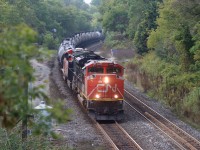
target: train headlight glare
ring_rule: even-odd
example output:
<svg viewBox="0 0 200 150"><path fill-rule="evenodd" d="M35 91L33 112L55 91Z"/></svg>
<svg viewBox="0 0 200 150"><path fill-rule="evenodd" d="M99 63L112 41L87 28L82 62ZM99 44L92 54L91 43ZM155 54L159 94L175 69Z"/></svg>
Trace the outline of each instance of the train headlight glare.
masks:
<svg viewBox="0 0 200 150"><path fill-rule="evenodd" d="M117 93L116 95L115 93L114 98L116 98L117 100L118 96Z"/></svg>
<svg viewBox="0 0 200 150"><path fill-rule="evenodd" d="M97 99L101 97L99 96L101 95L97 94L95 96Z"/></svg>
<svg viewBox="0 0 200 150"><path fill-rule="evenodd" d="M109 83L109 78L107 77L104 78L104 83L107 83L105 84Z"/></svg>

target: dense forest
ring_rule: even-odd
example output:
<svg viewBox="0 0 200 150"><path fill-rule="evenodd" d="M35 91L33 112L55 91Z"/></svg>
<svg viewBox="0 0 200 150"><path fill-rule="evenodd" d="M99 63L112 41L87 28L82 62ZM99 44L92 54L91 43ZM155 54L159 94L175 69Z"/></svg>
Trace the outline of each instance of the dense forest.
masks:
<svg viewBox="0 0 200 150"><path fill-rule="evenodd" d="M199 0L116 0L92 0L91 5L86 4L83 0L0 0L0 102L0 113L2 125L7 128L14 126L19 118L26 118L26 114L30 113L27 107L27 92L28 82L34 80L32 73L33 73L29 60L35 57L39 57L41 53L48 49L57 49L59 42L64 38L73 35L78 32L102 29L109 40L110 44L113 48L121 46L122 41L113 42L112 40L119 40L124 39L130 41L136 53L136 55L132 61L127 63L127 68L131 68L134 75L131 79L134 84L138 86L138 75L140 79L140 88L150 96L161 101L170 107L181 116L183 116L192 123L200 124L200 4ZM34 97L47 97L39 89L35 89L30 94Z"/></svg>
<svg viewBox="0 0 200 150"><path fill-rule="evenodd" d="M20 105L19 101L23 102L26 98L25 89L27 87L28 81L33 80L32 74L33 70L31 68L29 61L32 58L37 57L43 52L45 48L52 49L57 49L60 41L67 37L83 31L89 31L99 29L100 27L94 17L97 13L97 8L88 5L82 0L8 0L1 0L0 3L0 61L1 71L0 86L5 88L0 88L0 100L1 104L0 115L4 115L3 125L7 127L12 126L17 120L12 119L18 119L19 115L26 111L25 107ZM36 91L34 96L45 96L37 91ZM10 118L3 112L7 112L11 113ZM19 107L25 108L19 110ZM6 99L8 103L6 103L4 99ZM11 117L13 114L15 117Z"/></svg>
<svg viewBox="0 0 200 150"><path fill-rule="evenodd" d="M48 1L40 0L21 0L17 1L9 0L2 0L0 3L0 27L14 26L23 23L30 27L38 33L37 43L41 45L42 44L46 44L50 48L55 48L55 42L57 42L57 37L60 41L60 38L67 37L79 32L91 30L92 26L91 22L92 22L93 16L92 14L96 12L95 8L89 7L90 6L82 1L84 0L46 0ZM97 27L93 22L93 27Z"/></svg>
<svg viewBox="0 0 200 150"><path fill-rule="evenodd" d="M28 99L32 98L36 98L48 100L48 98L42 90L43 87L35 87L29 91L30 82L34 82L33 70L30 63L30 59L36 58L41 61L44 55L47 56L50 51L47 49L57 49L60 42L65 38L80 32L87 31L96 30L100 28L100 26L96 19L99 14L95 6L90 6L82 0L6 0L1 0L0 3L0 117L1 127L5 127L8 132L0 129L0 138L5 140L3 149L13 149L13 146L20 148L22 146L20 134L13 134L12 130L21 119L22 121L22 126L27 124L27 116L33 113L34 110L28 105ZM69 120L68 119L69 110L63 111L61 103L50 113L59 121ZM35 134L47 132L48 128L39 124L34 124ZM31 142L26 144L26 146L31 146L28 144L33 144L36 150L38 145L41 146L41 141L37 138L33 138ZM44 139L43 146L47 146ZM22 138L24 137L22 133Z"/></svg>
<svg viewBox="0 0 200 150"><path fill-rule="evenodd" d="M200 4L199 0L194 0L190 1L186 0L138 0L126 0L122 1L118 0L102 0L100 7L101 19L104 31L108 35L113 34L115 35L120 34L128 39L132 41L138 56L132 62L127 64L127 65L133 69L133 74L136 74L132 77L133 83L138 84L137 77L140 76L142 90L152 97L160 100L169 106L181 116L182 116L194 123L200 124L200 43Z"/></svg>

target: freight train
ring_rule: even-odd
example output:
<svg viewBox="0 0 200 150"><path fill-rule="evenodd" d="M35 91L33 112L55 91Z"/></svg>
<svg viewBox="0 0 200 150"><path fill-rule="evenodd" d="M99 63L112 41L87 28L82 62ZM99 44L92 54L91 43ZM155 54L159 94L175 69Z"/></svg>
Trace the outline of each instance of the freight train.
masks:
<svg viewBox="0 0 200 150"><path fill-rule="evenodd" d="M76 48L80 45L82 45L86 42L92 42L102 40L102 34L99 32L88 32L90 33L79 34L71 38L64 39L61 44L58 51L58 60L61 67L63 78L66 82L69 87L76 93L78 98L81 103L86 109L89 115L93 118L97 120L122 120L124 117L123 101L124 99L124 77L123 79L124 70L123 66L99 55L92 51L86 50L83 48Z"/></svg>

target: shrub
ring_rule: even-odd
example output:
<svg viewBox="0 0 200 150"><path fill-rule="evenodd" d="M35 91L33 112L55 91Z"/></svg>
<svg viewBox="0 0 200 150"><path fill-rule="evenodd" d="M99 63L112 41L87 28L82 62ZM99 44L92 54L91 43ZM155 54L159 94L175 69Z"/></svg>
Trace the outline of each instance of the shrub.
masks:
<svg viewBox="0 0 200 150"><path fill-rule="evenodd" d="M173 64L168 63L161 59L156 56L155 52L151 52L140 58L135 57L133 61L126 64L128 69L128 74L127 79L131 80L135 84L142 90L147 93L154 98L162 101L171 107L172 109L188 118L197 124L200 123L200 92L199 77L200 77L198 72L185 72L181 70L181 66Z"/></svg>
<svg viewBox="0 0 200 150"><path fill-rule="evenodd" d="M191 118L192 121L198 123L200 122L200 87L196 87L192 89L188 95L184 98L182 112L186 117Z"/></svg>
<svg viewBox="0 0 200 150"><path fill-rule="evenodd" d="M44 37L44 45L49 49L57 49L58 45L58 39L56 38L54 38L53 34L49 32L45 34Z"/></svg>

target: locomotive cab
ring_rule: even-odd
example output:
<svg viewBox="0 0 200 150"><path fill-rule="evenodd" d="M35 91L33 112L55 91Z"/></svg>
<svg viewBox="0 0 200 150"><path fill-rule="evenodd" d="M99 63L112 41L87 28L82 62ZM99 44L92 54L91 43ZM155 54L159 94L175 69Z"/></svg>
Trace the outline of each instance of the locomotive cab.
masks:
<svg viewBox="0 0 200 150"><path fill-rule="evenodd" d="M91 61L85 65L85 90L86 88L85 94L87 101L87 108L92 116L97 120L121 120L123 117L123 110L124 88L124 78L123 80L124 69L122 66L111 61L105 60L100 60L98 61L94 60L96 61Z"/></svg>

